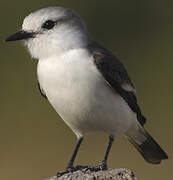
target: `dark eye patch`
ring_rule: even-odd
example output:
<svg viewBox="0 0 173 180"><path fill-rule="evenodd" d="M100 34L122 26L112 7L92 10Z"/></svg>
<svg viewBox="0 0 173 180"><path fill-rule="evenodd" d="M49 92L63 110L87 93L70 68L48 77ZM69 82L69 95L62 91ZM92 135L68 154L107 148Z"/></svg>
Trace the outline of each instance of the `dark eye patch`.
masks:
<svg viewBox="0 0 173 180"><path fill-rule="evenodd" d="M56 22L55 22L51 20L47 20L42 26L42 28L49 30L53 28L54 27Z"/></svg>

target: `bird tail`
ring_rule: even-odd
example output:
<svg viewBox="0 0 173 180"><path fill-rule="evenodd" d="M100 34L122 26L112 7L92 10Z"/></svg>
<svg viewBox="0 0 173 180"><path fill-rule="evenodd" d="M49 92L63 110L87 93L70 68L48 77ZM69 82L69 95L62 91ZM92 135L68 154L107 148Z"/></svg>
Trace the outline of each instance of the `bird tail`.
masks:
<svg viewBox="0 0 173 180"><path fill-rule="evenodd" d="M129 140L143 157L147 162L154 164L160 164L161 160L168 159L168 157L167 155L160 146L150 135L144 128L140 126L138 129L132 132L132 131L129 133L127 133L127 137Z"/></svg>

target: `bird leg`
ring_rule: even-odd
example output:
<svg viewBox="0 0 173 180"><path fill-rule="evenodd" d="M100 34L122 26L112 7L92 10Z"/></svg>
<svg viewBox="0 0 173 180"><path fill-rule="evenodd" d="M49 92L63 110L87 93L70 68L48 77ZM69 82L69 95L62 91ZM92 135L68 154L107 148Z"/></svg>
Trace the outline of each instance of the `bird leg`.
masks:
<svg viewBox="0 0 173 180"><path fill-rule="evenodd" d="M83 137L81 137L79 138L73 153L71 158L66 169L73 168L73 164L75 159L80 146L83 140Z"/></svg>
<svg viewBox="0 0 173 180"><path fill-rule="evenodd" d="M70 172L73 172L81 169L82 167L83 166L78 166L74 167L73 164L75 159L80 146L83 140L83 137L80 137L78 140L77 144L76 145L73 153L67 167L65 171L59 172L57 173L57 177L59 177Z"/></svg>
<svg viewBox="0 0 173 180"><path fill-rule="evenodd" d="M113 136L109 136L109 141L107 149L105 154L104 159L101 164L102 165L96 166L81 166L79 165L75 167L73 165L74 161L80 146L83 140L83 137L79 139L77 143L71 158L67 167L65 171L59 172L57 173L57 177L59 177L63 175L68 173L72 173L79 170L87 171L87 170L95 172L102 170L107 170L107 162L108 156L114 140L114 137Z"/></svg>
<svg viewBox="0 0 173 180"><path fill-rule="evenodd" d="M99 167L100 167L100 170L107 170L107 162L108 156L112 146L114 139L114 138L111 134L109 137L109 141L107 149L105 154L104 159Z"/></svg>
<svg viewBox="0 0 173 180"><path fill-rule="evenodd" d="M95 172L103 170L107 170L107 162L108 156L112 146L114 139L114 138L111 134L109 137L109 141L106 152L104 158L104 159L101 164L102 165L96 166L77 166L75 167L79 170L81 170L81 169L85 171L89 170Z"/></svg>

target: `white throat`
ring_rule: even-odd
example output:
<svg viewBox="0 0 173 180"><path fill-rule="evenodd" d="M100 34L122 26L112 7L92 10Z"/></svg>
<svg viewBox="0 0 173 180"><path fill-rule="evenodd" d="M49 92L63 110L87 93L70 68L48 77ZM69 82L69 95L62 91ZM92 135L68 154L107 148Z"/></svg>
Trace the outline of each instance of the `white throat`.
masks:
<svg viewBox="0 0 173 180"><path fill-rule="evenodd" d="M90 41L91 38L90 37L87 31L82 27L80 27L68 28L68 25L61 26L61 27L52 31L42 34L38 34L35 38L31 39L25 41L25 45L27 46L32 57L38 59L42 59L49 58L53 56L58 56L72 49L77 49L86 47Z"/></svg>

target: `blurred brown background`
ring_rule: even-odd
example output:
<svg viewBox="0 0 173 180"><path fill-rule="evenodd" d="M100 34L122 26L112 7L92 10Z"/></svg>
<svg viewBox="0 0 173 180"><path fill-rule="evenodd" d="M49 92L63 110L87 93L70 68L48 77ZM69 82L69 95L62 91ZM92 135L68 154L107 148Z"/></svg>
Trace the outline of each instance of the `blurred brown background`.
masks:
<svg viewBox="0 0 173 180"><path fill-rule="evenodd" d="M162 162L159 166L147 164L125 138L119 138L115 142L110 155L109 163L109 167L126 167L132 169L136 175L141 180L155 180L172 179L173 162L172 158L173 154L173 127L173 79L173 1L165 0L139 0L110 0L106 1L102 0L35 0L26 1L20 0L11 1L1 0L0 3L0 72L0 145L0 179L5 180L13 179L14 180L42 180L50 176L55 175L58 170L64 169L70 157L76 141L76 137L68 127L63 123L49 104L40 94L37 87L36 74L36 70L37 60L32 60L20 42L8 43L2 41L9 35L20 29L24 17L32 11L49 6L62 6L69 7L77 11L85 21L90 32L101 44L110 49L125 64L138 92L139 102L144 114L148 120L146 127L153 136L169 155L169 160ZM107 135L100 133L86 138L75 162L83 165L90 164L97 164L102 160L107 144Z"/></svg>

